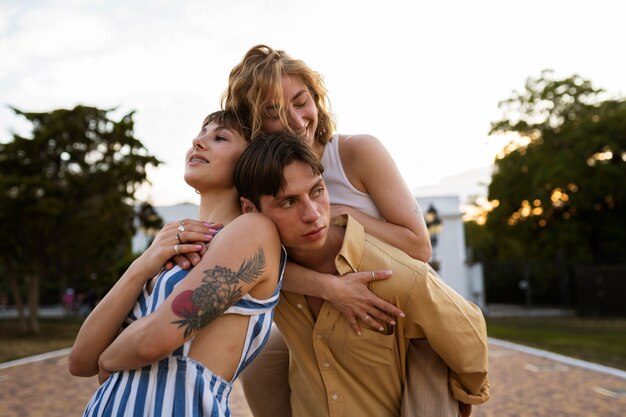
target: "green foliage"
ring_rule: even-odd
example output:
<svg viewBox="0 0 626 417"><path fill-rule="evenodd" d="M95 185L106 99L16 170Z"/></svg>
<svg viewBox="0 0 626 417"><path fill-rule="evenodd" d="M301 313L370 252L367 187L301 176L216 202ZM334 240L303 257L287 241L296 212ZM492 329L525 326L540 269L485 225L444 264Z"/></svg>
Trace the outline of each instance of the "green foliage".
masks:
<svg viewBox="0 0 626 417"><path fill-rule="evenodd" d="M130 254L130 244L134 231L134 193L145 180L147 165L158 166L159 162L133 135L134 122L132 112L123 116L118 122L108 118L109 111L90 107L78 106L70 110L61 109L42 113L29 113L13 109L19 115L24 117L33 126L29 138L14 134L12 143L0 144L0 251L0 261L9 267L21 281L26 276L41 278L41 282L47 285L83 288L108 282L116 278L118 262Z"/></svg>
<svg viewBox="0 0 626 417"><path fill-rule="evenodd" d="M514 342L594 362L621 369L626 370L626 320L622 319L581 318L573 317L522 317L487 317L487 328L489 336Z"/></svg>
<svg viewBox="0 0 626 417"><path fill-rule="evenodd" d="M626 258L626 190L623 184L626 179L626 100L609 99L605 93L577 75L561 80L553 80L551 71L544 71L540 77L528 79L524 93L514 93L511 98L499 104L504 114L503 119L492 124L492 133L516 134L517 138L506 147L502 156L497 159L489 191L489 200L496 203L485 224L486 233L492 237L493 247L481 249L499 259L556 259L560 257L594 263L617 262Z"/></svg>

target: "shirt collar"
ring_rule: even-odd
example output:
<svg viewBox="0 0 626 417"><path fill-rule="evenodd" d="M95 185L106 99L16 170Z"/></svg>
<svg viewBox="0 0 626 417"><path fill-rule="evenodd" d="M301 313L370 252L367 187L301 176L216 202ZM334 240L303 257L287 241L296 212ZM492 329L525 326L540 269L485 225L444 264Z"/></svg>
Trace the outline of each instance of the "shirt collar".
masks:
<svg viewBox="0 0 626 417"><path fill-rule="evenodd" d="M342 246L335 259L335 263L338 273L342 275L352 272L356 272L361 264L363 257L365 245L365 232L363 226L353 218L347 214L343 214L331 220L331 225L345 227L345 234Z"/></svg>

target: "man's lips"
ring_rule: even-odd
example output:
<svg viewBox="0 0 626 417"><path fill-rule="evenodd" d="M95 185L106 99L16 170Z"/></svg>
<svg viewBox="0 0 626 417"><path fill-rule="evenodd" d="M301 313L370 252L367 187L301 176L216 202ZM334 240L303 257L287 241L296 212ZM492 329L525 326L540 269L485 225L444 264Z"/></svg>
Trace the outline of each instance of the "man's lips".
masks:
<svg viewBox="0 0 626 417"><path fill-rule="evenodd" d="M323 228L325 227L321 226L303 235L305 237L310 237L314 236L318 234L325 229Z"/></svg>

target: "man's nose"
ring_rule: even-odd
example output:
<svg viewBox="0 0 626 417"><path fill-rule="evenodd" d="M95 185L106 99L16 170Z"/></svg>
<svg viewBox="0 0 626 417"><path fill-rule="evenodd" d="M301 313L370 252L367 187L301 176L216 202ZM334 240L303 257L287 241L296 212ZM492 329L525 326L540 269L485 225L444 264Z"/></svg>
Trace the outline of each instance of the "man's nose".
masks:
<svg viewBox="0 0 626 417"><path fill-rule="evenodd" d="M309 201L305 202L305 206L303 210L303 214L302 216L304 221L307 222L311 222L316 220L320 217L320 213L315 204L309 200Z"/></svg>

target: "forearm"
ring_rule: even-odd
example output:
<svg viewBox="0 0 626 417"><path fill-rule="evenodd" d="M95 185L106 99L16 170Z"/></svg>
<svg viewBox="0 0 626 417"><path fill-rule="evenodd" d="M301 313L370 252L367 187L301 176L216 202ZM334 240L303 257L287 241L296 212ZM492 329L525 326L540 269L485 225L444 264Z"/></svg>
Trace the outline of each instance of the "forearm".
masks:
<svg viewBox="0 0 626 417"><path fill-rule="evenodd" d="M141 271L133 264L118 281L108 293L98 304L83 323L74 343L68 359L70 372L77 376L92 376L98 373L98 359L100 355L118 335L123 324L141 292L146 279L141 275Z"/></svg>
<svg viewBox="0 0 626 417"><path fill-rule="evenodd" d="M357 210L351 207L344 206L343 211L358 221L364 228L367 233L386 243L399 249L406 253L413 258L427 263L432 255L432 249L429 236L425 227L418 227L419 230L414 231L407 227L398 225L372 217Z"/></svg>
<svg viewBox="0 0 626 417"><path fill-rule="evenodd" d="M169 352L164 349L164 344L158 343L169 336L163 334L159 335L154 333L152 326L154 325L149 318L143 318L133 323L122 333L103 351L98 360L98 366L108 372L112 372L124 370L138 369L153 363L166 356Z"/></svg>
<svg viewBox="0 0 626 417"><path fill-rule="evenodd" d="M304 267L293 262L288 261L283 277L282 289L288 291L300 294L317 297L329 300L329 295L328 286L332 280L337 278L330 274L320 273Z"/></svg>

